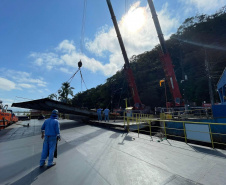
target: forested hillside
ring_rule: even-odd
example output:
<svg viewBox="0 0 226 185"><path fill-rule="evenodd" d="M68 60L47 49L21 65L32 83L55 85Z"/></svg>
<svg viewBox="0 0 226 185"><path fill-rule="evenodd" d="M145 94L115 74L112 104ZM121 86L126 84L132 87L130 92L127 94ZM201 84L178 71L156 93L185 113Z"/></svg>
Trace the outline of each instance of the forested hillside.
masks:
<svg viewBox="0 0 226 185"><path fill-rule="evenodd" d="M207 67L206 65L208 61L215 103L219 101L218 95L216 90L216 86L221 74L226 66L226 6L220 11L212 16L202 15L189 18L185 20L176 33L171 36L166 42L167 47L172 59L177 79L182 95L186 102L196 102L197 105L201 105L203 101L210 102ZM131 57L130 61L141 100L143 104L153 107L160 106L165 106L164 86L160 87L158 82L165 77L159 55L161 52L160 46L158 44L153 50ZM125 101L122 99L129 98L128 104L133 106L133 100L130 93L125 75L123 69L111 77L107 79L106 83L81 93L76 94L72 100L72 104L83 107L94 108L98 106L112 108L125 107ZM168 101L173 100L167 86L167 91ZM185 81L185 75L189 78Z"/></svg>

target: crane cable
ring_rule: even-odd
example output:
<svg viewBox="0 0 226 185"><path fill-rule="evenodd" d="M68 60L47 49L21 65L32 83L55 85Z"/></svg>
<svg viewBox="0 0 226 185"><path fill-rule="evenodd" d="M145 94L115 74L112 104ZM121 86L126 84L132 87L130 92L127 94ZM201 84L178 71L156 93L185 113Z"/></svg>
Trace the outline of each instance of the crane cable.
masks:
<svg viewBox="0 0 226 185"><path fill-rule="evenodd" d="M71 76L69 80L65 81L68 82L70 84L72 80L77 73L80 69L79 67L78 70Z"/></svg>
<svg viewBox="0 0 226 185"><path fill-rule="evenodd" d="M81 31L80 44L80 50L81 54L84 53L84 40L85 28L86 14L87 4L87 0L84 0L83 8L82 23ZM80 69L81 83L81 92L83 91L82 88L82 82L85 80L83 80L81 71Z"/></svg>
<svg viewBox="0 0 226 185"><path fill-rule="evenodd" d="M125 0L125 13L129 12L128 11L128 0Z"/></svg>
<svg viewBox="0 0 226 185"><path fill-rule="evenodd" d="M81 81L83 82L86 88L87 91L88 89L82 75L81 70L80 71Z"/></svg>
<svg viewBox="0 0 226 185"><path fill-rule="evenodd" d="M82 21L81 35L80 40L80 50L82 54L84 50L84 38L85 28L86 12L87 4L87 0L84 0L83 12ZM66 82L70 84L72 81L75 75L80 71L81 79L81 90L82 88L82 80L83 82L85 84L86 90L87 88L87 87L82 76L81 69L80 69L82 65L81 59L78 63L78 67L79 67L77 70ZM53 94L56 94L60 89L56 91L57 92Z"/></svg>
<svg viewBox="0 0 226 185"><path fill-rule="evenodd" d="M82 23L81 33L80 42L80 48L82 54L84 50L84 40L85 28L86 14L87 4L87 0L84 0L83 12Z"/></svg>
<svg viewBox="0 0 226 185"><path fill-rule="evenodd" d="M80 69L81 83L81 87L82 85L82 81L84 84L87 91L88 89L85 82L83 77L82 74L81 69ZM91 97L91 101L94 107L95 107L95 103L94 103L92 98Z"/></svg>
<svg viewBox="0 0 226 185"><path fill-rule="evenodd" d="M83 9L82 24L81 32L80 43L80 50L82 54L84 51L84 40L85 28L86 14L87 4L87 0L84 0ZM75 75L80 71L81 81L81 93L82 91L82 81L85 85L87 91L87 87L84 80L82 76L81 69L80 69L82 65L81 59L78 64L79 69L78 67L78 69L71 77L67 82L70 84L72 81Z"/></svg>
<svg viewBox="0 0 226 185"><path fill-rule="evenodd" d="M78 72L78 71L82 70L80 69L82 66L82 64L81 59L78 63L78 69L77 70L66 82L67 84L68 82L69 86L72 81L74 77ZM60 90L62 89L60 88L53 94L57 94L59 91Z"/></svg>

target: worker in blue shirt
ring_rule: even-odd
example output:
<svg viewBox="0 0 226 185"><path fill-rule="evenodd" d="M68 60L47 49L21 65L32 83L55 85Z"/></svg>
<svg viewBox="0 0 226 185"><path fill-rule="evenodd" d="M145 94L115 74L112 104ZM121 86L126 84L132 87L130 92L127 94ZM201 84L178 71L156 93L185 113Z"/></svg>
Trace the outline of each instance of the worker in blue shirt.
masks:
<svg viewBox="0 0 226 185"><path fill-rule="evenodd" d="M109 123L109 113L110 111L107 107L103 112L105 116L105 123L107 119Z"/></svg>
<svg viewBox="0 0 226 185"><path fill-rule="evenodd" d="M41 135L42 140L44 138L43 148L40 161L40 167L42 167L45 165L45 161L49 153L48 163L47 167L50 167L56 165L55 161L54 163L53 161L55 148L56 146L57 140L60 140L60 127L58 119L58 109L57 111L56 109L52 111L51 117L44 122L41 128L42 136Z"/></svg>
<svg viewBox="0 0 226 185"><path fill-rule="evenodd" d="M98 110L97 108L98 121L102 121L102 117L101 112L103 109L99 108Z"/></svg>

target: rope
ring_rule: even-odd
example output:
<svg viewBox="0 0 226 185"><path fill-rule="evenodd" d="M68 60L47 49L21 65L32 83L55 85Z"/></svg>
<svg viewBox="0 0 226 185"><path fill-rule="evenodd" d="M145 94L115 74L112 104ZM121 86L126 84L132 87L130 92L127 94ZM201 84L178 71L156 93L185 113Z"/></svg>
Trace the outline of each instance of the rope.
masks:
<svg viewBox="0 0 226 185"><path fill-rule="evenodd" d="M69 83L69 86L72 81L74 77L78 72L80 69L79 67L77 70L66 82ZM60 89L61 91L61 88L60 88L53 94L57 94Z"/></svg>
<svg viewBox="0 0 226 185"><path fill-rule="evenodd" d="M80 47L81 53L83 53L84 39L85 28L86 12L87 4L87 0L84 0L83 12L82 25L81 32L80 43ZM81 75L80 66L77 71L74 73L70 79L65 82L68 82L70 84L72 81L74 77L77 73L79 70ZM57 90L54 94L55 94L61 89ZM82 90L82 86L81 84L81 88ZM82 78L82 75L81 76ZM82 85L82 82L81 83Z"/></svg>
<svg viewBox="0 0 226 185"><path fill-rule="evenodd" d="M80 69L81 83L81 87L82 85L82 81L84 84L87 91L88 89L82 75L81 69ZM93 101L91 97L91 101L94 107L96 107L94 102Z"/></svg>
<svg viewBox="0 0 226 185"><path fill-rule="evenodd" d="M80 69L80 68L71 76L73 77L69 77L71 78L65 82L68 82L70 85L71 82L74 77ZM70 81L70 82L69 82L69 81Z"/></svg>
<svg viewBox="0 0 226 185"><path fill-rule="evenodd" d="M129 1L125 0L125 13L127 13L128 9L128 2Z"/></svg>
<svg viewBox="0 0 226 185"><path fill-rule="evenodd" d="M81 82L81 94L82 92L82 81L83 83L82 78L82 74L80 69Z"/></svg>
<svg viewBox="0 0 226 185"><path fill-rule="evenodd" d="M84 39L85 27L86 13L87 4L87 0L84 0L83 12L82 25L81 32L80 47L81 52L83 53Z"/></svg>
<svg viewBox="0 0 226 185"><path fill-rule="evenodd" d="M81 79L84 84L86 88L87 91L88 89L82 75L81 70L80 68L80 71Z"/></svg>

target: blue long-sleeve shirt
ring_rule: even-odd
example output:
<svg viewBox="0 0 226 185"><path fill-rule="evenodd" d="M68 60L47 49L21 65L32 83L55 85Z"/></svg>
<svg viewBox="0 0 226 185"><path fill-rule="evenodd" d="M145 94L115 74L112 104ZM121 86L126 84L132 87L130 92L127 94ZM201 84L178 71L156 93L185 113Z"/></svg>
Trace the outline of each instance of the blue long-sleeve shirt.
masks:
<svg viewBox="0 0 226 185"><path fill-rule="evenodd" d="M103 112L105 116L106 115L109 115L110 110L106 108Z"/></svg>
<svg viewBox="0 0 226 185"><path fill-rule="evenodd" d="M59 120L58 122L57 117L51 116L52 117L46 120L45 121L42 126L41 129L43 131L45 131L45 136L60 136L60 129Z"/></svg>
<svg viewBox="0 0 226 185"><path fill-rule="evenodd" d="M100 108L98 109L97 110L97 114L101 114L101 111L104 110Z"/></svg>

